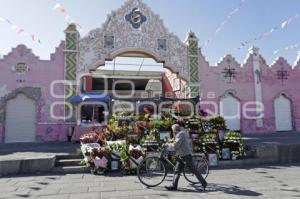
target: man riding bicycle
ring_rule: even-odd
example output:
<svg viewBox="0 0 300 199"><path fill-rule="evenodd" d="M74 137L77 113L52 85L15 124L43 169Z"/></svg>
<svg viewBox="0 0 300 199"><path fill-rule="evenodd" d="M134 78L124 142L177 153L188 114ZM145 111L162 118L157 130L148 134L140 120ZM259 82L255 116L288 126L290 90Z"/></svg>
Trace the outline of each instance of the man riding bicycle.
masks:
<svg viewBox="0 0 300 199"><path fill-rule="evenodd" d="M197 170L197 167L196 167L192 157L192 148L190 139L188 134L183 130L181 128L179 124L174 124L172 127L173 135L175 139L175 142L171 144L167 144L168 146L172 145L174 148L176 153L180 158L176 160L176 165L173 179L173 183L172 186L166 186L167 191L168 190L177 190L178 184L179 179L181 174L184 170L185 163L186 165L195 175L201 184L202 184L204 191L207 185L207 184L206 180L202 177L201 173Z"/></svg>

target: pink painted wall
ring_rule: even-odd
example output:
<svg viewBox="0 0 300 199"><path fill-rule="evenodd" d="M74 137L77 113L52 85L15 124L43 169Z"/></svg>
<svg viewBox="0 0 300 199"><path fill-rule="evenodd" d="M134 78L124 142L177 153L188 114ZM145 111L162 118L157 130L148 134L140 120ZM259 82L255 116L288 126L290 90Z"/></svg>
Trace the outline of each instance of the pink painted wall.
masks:
<svg viewBox="0 0 300 199"><path fill-rule="evenodd" d="M199 60L199 64L201 84L201 101L205 104L201 105L201 109L208 110L214 110L214 106L206 103L213 102L218 105L216 112L219 113L220 103L221 98L227 93L231 93L234 97L240 101L241 105L241 112L243 111L242 107L246 102L255 101L255 82L253 68L253 55L249 54L244 64L237 63L234 58L230 55L225 56L216 66L210 66L200 51ZM259 56L259 65L261 72L262 98L264 109L263 127L258 128L255 119L246 119L241 113L241 131L246 134L253 133L263 133L274 132L276 131L275 124L274 101L281 93L285 93L288 96L292 103L292 119L294 130L300 130L300 107L296 104L300 104L300 85L298 82L300 78L300 63L298 62L294 69L282 58L279 58L272 66L268 66L262 56ZM228 83L224 78L224 69L229 65L236 70L236 78L233 79L232 83ZM282 68L288 71L288 79L283 81L277 79L277 70ZM253 111L248 115L255 116L255 112ZM232 61L228 64L228 59Z"/></svg>
<svg viewBox="0 0 300 199"><path fill-rule="evenodd" d="M31 50L22 45L17 46L7 55L0 59L0 98L12 92L19 87L36 87L41 88L42 94L41 99L36 102L37 108L36 119L37 123L36 128L36 139L40 141L66 141L67 127L75 125L66 123L50 117L50 105L55 102L63 102L63 99L58 99L51 95L50 90L51 83L55 80L64 80L64 45L63 41L51 56L50 60L41 60L31 52ZM199 75L201 82L201 102L214 102L218 107L214 110L212 105L202 105L200 109L215 111L218 115L219 111L219 103L222 97L228 93L232 94L241 104L241 112L244 104L250 101L255 101L255 86L253 68L253 55L249 54L244 64L240 64L230 55L225 56L216 66L211 66L205 59L200 50L199 53ZM259 56L259 65L261 72L262 98L265 110L264 109L263 127L258 128L255 119L248 119L241 115L241 131L246 134L253 133L272 132L276 131L275 124L274 105L274 101L282 92L292 101L292 115L293 129L300 130L300 91L300 85L298 82L300 78L300 60L293 69L283 58L280 58L270 66L268 66L262 56ZM164 94L172 95L176 95L183 98L185 81L182 81L182 86L179 92L174 93L172 89L173 80L177 76L167 69L165 75L162 79ZM26 63L30 69L26 74L18 75L11 68L18 63ZM235 69L236 76L230 84L223 76L224 69L229 67ZM277 71L282 69L288 72L288 79L282 81L277 79ZM3 143L5 139L5 124L0 124L0 143ZM64 90L62 84L58 84L53 91L58 95L63 95ZM59 116L63 116L63 108L57 107L54 111L55 115ZM17 80L26 80L21 85ZM254 116L255 112L250 115Z"/></svg>
<svg viewBox="0 0 300 199"><path fill-rule="evenodd" d="M299 121L300 117L300 110L298 105L300 102L300 84L298 83L300 78L300 74L299 65L293 69L287 62L284 58L280 58L276 60L276 62L269 67L266 64L262 56L260 60L261 61L260 65L262 70L262 84L263 88L262 89L267 92L263 92L263 98L265 106L265 112L266 116L265 120L270 130L275 130L275 121L274 102L276 98L280 96L281 93L285 94L290 100L292 104L292 113L293 121L292 119L294 129L298 130L300 129L300 125ZM277 78L277 71L281 71L279 70L287 71L288 75L288 79L282 81Z"/></svg>
<svg viewBox="0 0 300 199"><path fill-rule="evenodd" d="M56 124L60 122L50 116L50 105L54 102L62 102L64 99L58 99L51 95L50 88L51 83L55 80L64 80L64 42L62 42L51 55L50 60L40 60L39 57L35 56L30 49L23 45L18 46L0 60L0 89L2 88L0 95L0 97L11 92L20 87L30 87L41 88L42 95L40 100L36 102L37 111L36 116L37 125L36 126L36 140L49 141L65 140L64 136L60 136L65 131L61 124ZM19 63L24 63L29 67L29 71L24 74L17 74L11 68ZM62 84L58 84L53 88L56 95L63 95L64 91ZM1 128L5 124L0 124L0 139L0 143L4 141L5 132ZM55 115L59 116L63 116L63 109L58 107L54 109ZM26 81L23 83L19 83L18 80ZM48 129L52 128L52 130Z"/></svg>

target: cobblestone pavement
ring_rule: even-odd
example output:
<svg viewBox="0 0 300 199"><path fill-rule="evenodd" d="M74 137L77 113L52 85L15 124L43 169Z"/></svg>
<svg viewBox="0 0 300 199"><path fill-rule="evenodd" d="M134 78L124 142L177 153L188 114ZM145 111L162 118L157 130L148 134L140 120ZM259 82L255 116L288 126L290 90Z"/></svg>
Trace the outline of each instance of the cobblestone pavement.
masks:
<svg viewBox="0 0 300 199"><path fill-rule="evenodd" d="M168 177L162 185L153 189L149 189L141 185L135 176L121 176L117 174L109 176L95 176L88 174L54 175L0 178L0 198L23 198L46 199L72 199L117 198L151 199L162 198L160 199L169 198L187 198L191 199L196 198L214 198L226 198L230 199L251 198L255 199L260 198L284 199L285 198L300 198L300 163L293 165L267 166L256 168L231 169L223 170L212 170L208 178L209 185L206 192L201 192L201 187L193 187L186 182L182 177L180 183L180 189L175 192L165 191L164 186L171 183L171 177Z"/></svg>

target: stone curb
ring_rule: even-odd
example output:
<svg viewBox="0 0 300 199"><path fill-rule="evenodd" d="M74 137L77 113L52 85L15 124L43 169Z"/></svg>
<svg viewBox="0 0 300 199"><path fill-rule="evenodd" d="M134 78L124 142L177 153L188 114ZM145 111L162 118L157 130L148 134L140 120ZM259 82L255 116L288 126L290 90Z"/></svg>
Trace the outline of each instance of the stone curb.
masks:
<svg viewBox="0 0 300 199"><path fill-rule="evenodd" d="M53 157L39 158L33 159L35 158L16 160L8 160L0 161L0 176L10 175L23 174L33 174L49 172L50 171L54 168L55 164L56 157L54 155Z"/></svg>

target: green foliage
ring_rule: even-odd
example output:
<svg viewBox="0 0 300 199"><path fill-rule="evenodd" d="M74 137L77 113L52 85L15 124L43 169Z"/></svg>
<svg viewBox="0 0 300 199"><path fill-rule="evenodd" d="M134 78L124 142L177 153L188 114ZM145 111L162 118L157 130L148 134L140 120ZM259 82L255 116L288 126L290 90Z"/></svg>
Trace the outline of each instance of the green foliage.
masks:
<svg viewBox="0 0 300 199"><path fill-rule="evenodd" d="M188 131L199 132L201 131L201 121L202 123L201 119L196 117L191 117L193 118L188 119L185 124L185 128L189 129L188 130Z"/></svg>
<svg viewBox="0 0 300 199"><path fill-rule="evenodd" d="M128 146L125 144L112 144L111 146L110 144L110 149L119 153L120 155L120 159L122 163L125 162L129 159L128 154Z"/></svg>
<svg viewBox="0 0 300 199"><path fill-rule="evenodd" d="M230 148L232 155L233 155L237 158L240 158L244 156L245 148L245 146L242 137L241 133L233 131L230 131L225 134L223 143L224 147L226 147Z"/></svg>
<svg viewBox="0 0 300 199"><path fill-rule="evenodd" d="M225 130L226 128L226 124L224 118L221 116L214 116L216 117L212 117L208 119L208 120L210 124L211 129L218 130Z"/></svg>
<svg viewBox="0 0 300 199"><path fill-rule="evenodd" d="M221 156L220 149L220 145L218 141L217 134L212 132L210 133L205 133L201 138L199 143L201 148L204 153L216 153L219 157Z"/></svg>

